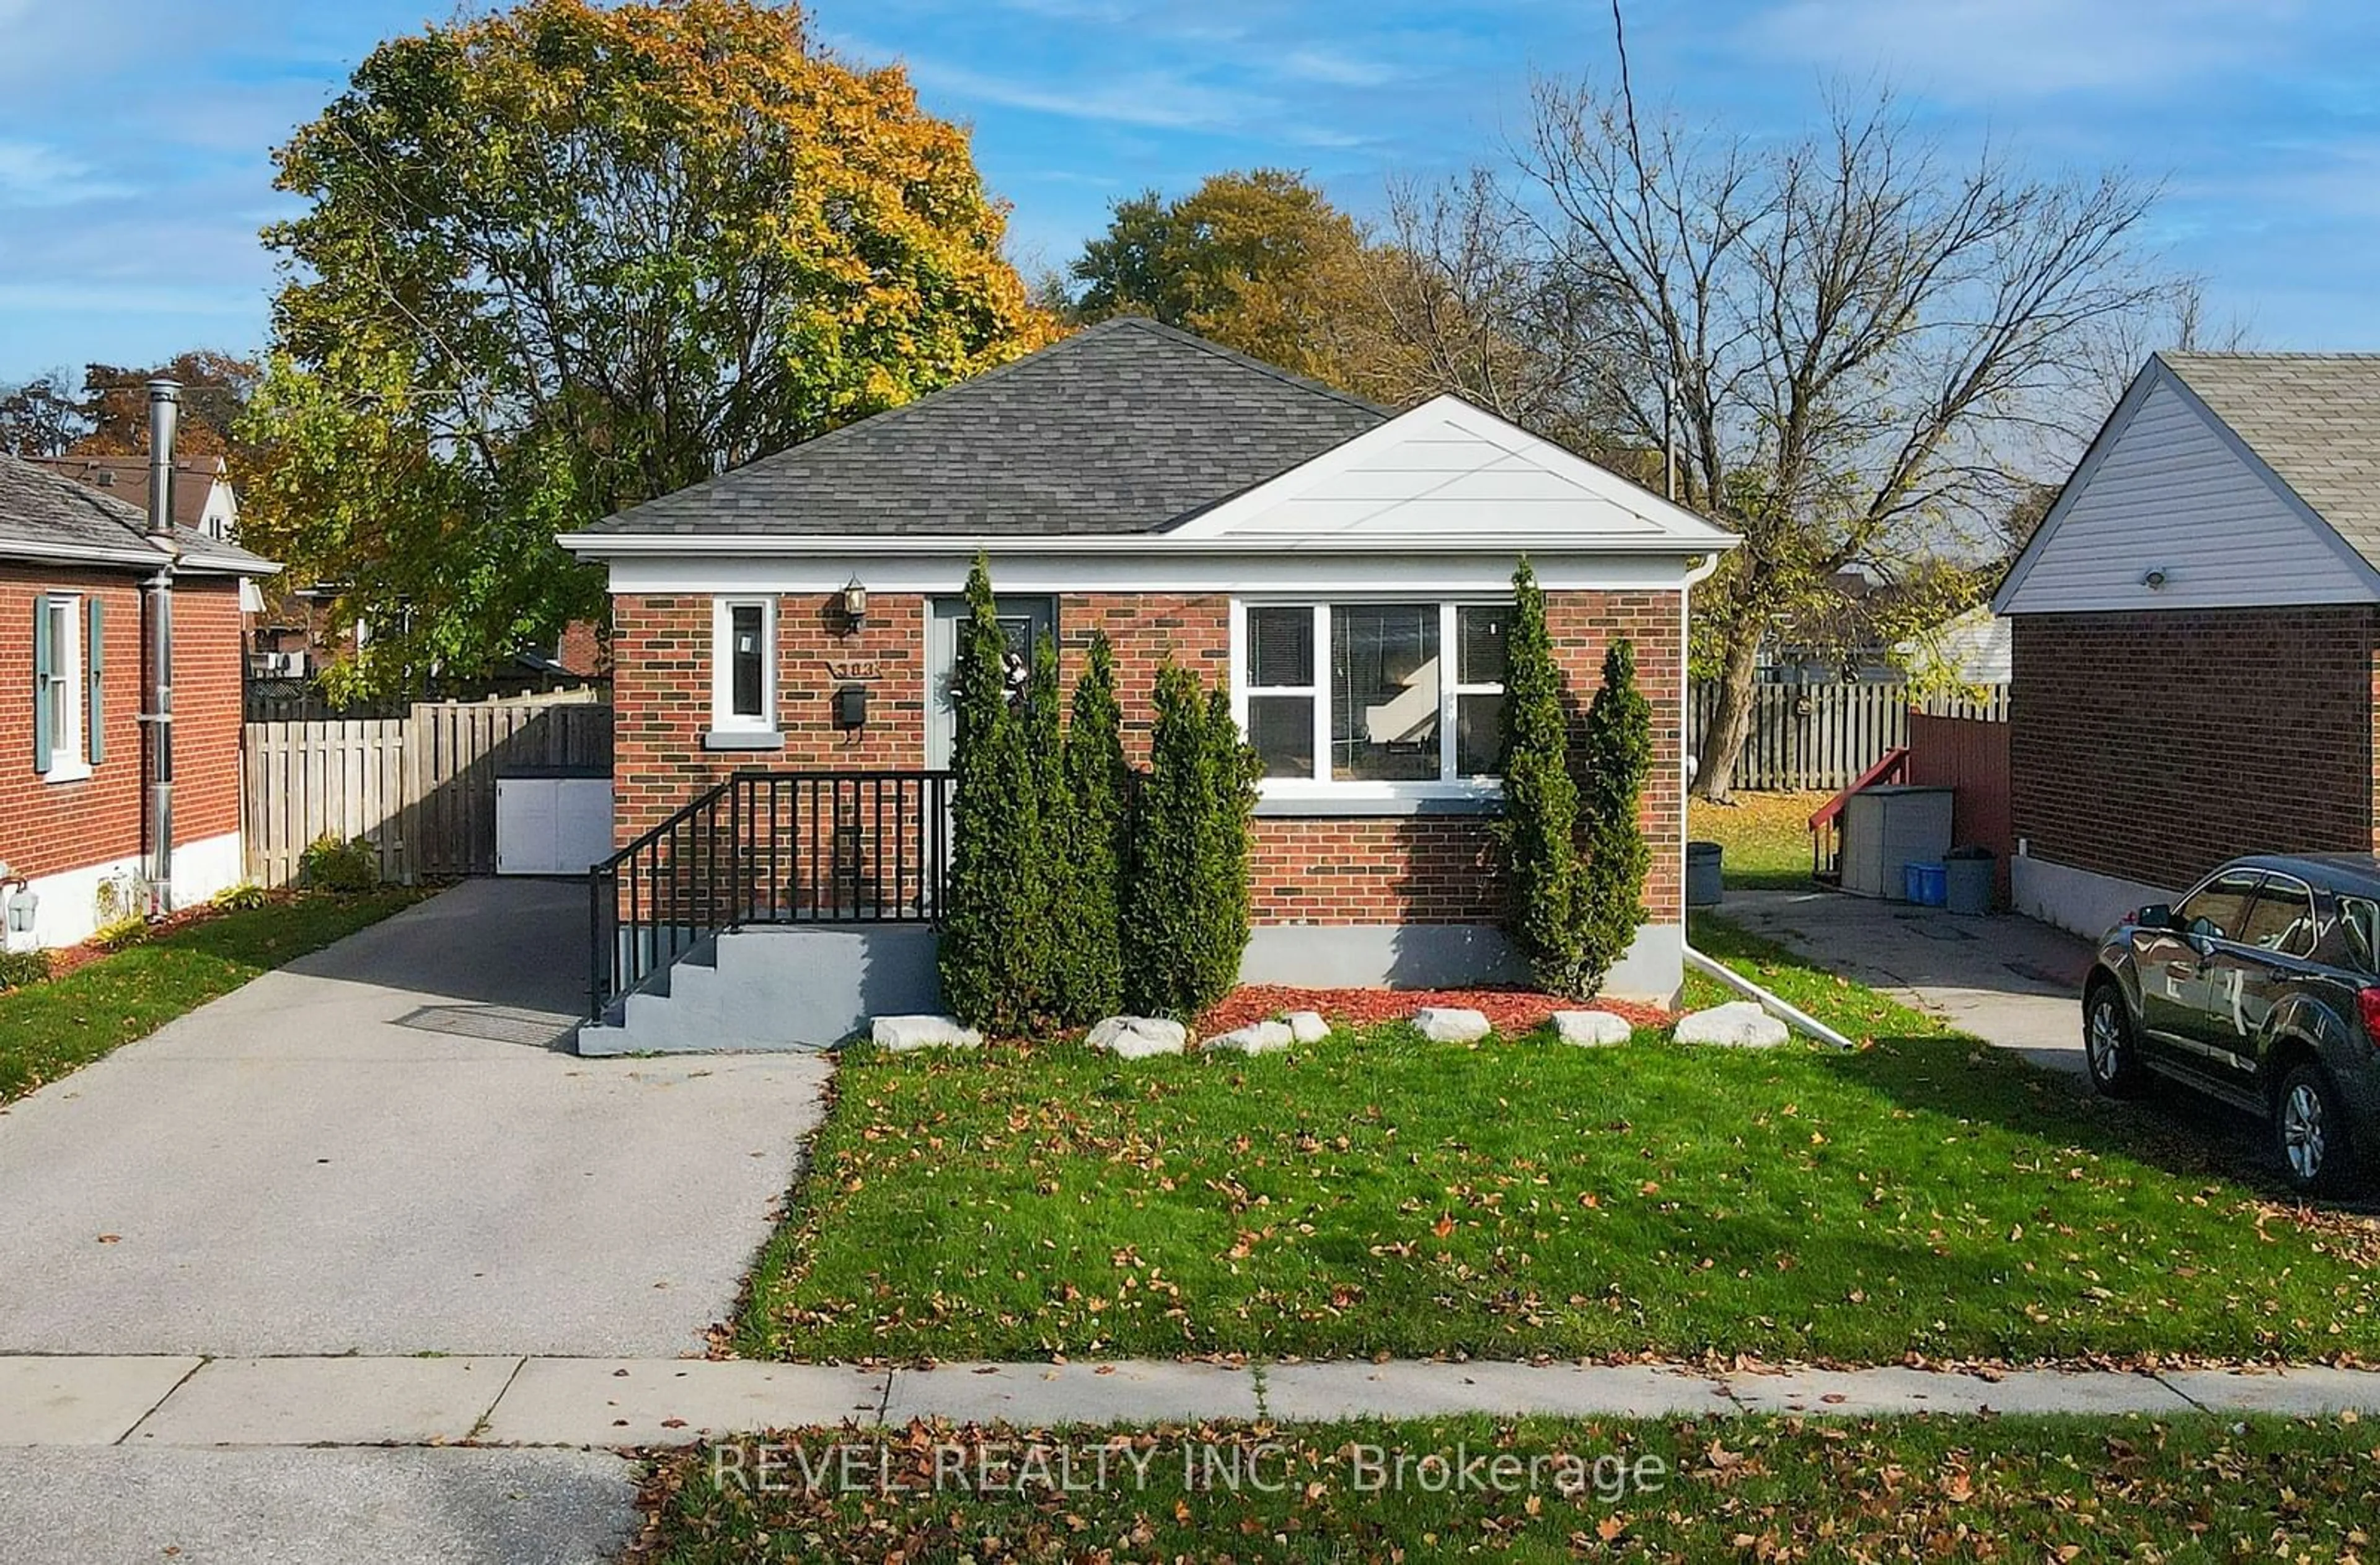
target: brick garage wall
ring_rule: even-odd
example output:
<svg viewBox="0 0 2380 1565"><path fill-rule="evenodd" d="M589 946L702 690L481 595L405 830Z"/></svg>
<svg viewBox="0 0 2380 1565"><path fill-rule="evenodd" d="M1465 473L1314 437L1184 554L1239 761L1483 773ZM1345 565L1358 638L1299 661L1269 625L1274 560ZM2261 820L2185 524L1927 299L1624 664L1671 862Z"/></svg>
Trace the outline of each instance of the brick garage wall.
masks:
<svg viewBox="0 0 2380 1565"><path fill-rule="evenodd" d="M783 752L705 754L700 742L710 722L711 601L708 596L624 595L614 599L615 790L618 839L624 843L664 819L709 783L746 764L815 770L922 767L925 751L927 600L876 594L865 630L845 638L835 596L789 596L779 601L779 717L787 737ZM1492 922L1500 916L1504 893L1486 821L1471 817L1264 817L1255 827L1255 916L1259 923ZM1645 900L1658 921L1682 916L1681 733L1682 662L1679 596L1673 591L1549 594L1548 625L1570 683L1575 745L1609 646L1620 635L1636 641L1640 683L1656 713L1656 755L1642 817L1655 851ZM1223 595L1066 595L1059 600L1062 675L1070 691L1095 631L1105 630L1115 649L1128 757L1146 763L1156 673L1167 659L1196 669L1211 685L1228 682L1229 599ZM836 671L858 668L869 677L870 722L857 735L833 730L829 708Z"/></svg>
<svg viewBox="0 0 2380 1565"><path fill-rule="evenodd" d="M2014 620L2010 743L2013 831L2038 858L2152 885L2182 886L2227 858L2250 851L2371 851L2374 843L2374 704L2380 689L2372 610L2345 607L2020 616Z"/></svg>
<svg viewBox="0 0 2380 1565"><path fill-rule="evenodd" d="M839 594L800 594L778 599L776 659L778 722L786 739L783 751L705 752L701 742L710 724L712 599L706 595L620 595L613 598L613 661L615 836L623 843L666 818L711 783L745 766L795 770L917 769L924 763L926 599L916 595L872 594L866 626L846 636ZM832 698L843 673L862 676L870 690L866 727L847 733L832 726Z"/></svg>

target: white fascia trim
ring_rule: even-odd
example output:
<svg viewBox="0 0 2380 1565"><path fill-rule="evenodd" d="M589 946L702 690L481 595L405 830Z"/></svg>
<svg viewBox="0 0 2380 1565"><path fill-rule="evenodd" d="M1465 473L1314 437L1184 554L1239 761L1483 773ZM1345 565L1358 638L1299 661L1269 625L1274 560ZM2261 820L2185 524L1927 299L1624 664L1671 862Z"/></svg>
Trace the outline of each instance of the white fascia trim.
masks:
<svg viewBox="0 0 2380 1565"><path fill-rule="evenodd" d="M1544 536L1474 529L1448 536L1408 536L1367 547L1345 536L1206 539L1177 530L1163 533L1067 535L1021 534L962 537L945 535L640 534L568 533L555 536L561 547L586 559L682 557L815 558L831 555L890 558L946 556L970 560L978 551L995 558L1017 554L1135 558L1269 556L1325 553L1394 556L1415 552L1515 553L1546 549ZM1741 540L1714 528L1709 539L1584 538L1561 540L1560 553L1635 555L1694 559L1734 547Z"/></svg>
<svg viewBox="0 0 2380 1565"><path fill-rule="evenodd" d="M147 549L123 550L61 544L56 545L10 540L0 543L0 559L28 560L45 564L61 563L153 569L167 558L160 552Z"/></svg>
<svg viewBox="0 0 2380 1565"><path fill-rule="evenodd" d="M1378 597L1509 595L1512 574L1523 550L1496 552L1355 552L1254 555L1138 552L1099 555L1019 553L997 556L993 578L1002 593L1330 595ZM856 576L871 592L941 595L962 591L973 557L973 550L946 548L940 553L882 557L856 546L850 552L799 558L755 554L668 555L612 561L609 575L612 594L712 595L836 593ZM1538 580L1548 590L1682 591L1710 558L1670 554L1530 554Z"/></svg>
<svg viewBox="0 0 2380 1565"><path fill-rule="evenodd" d="M277 574L283 567L277 563L258 560L255 564L183 560L155 549L140 548L122 550L10 540L0 543L0 559L48 564L76 564L106 568L124 567L147 572L170 564L177 576L225 576L259 578Z"/></svg>

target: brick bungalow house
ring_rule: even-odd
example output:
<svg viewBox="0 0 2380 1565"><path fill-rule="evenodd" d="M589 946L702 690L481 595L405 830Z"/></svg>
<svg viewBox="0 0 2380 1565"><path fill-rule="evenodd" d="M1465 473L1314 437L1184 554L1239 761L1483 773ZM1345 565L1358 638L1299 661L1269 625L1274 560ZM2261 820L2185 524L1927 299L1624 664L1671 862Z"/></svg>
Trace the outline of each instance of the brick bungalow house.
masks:
<svg viewBox="0 0 2380 1565"><path fill-rule="evenodd" d="M2138 905L2169 900L2218 863L2249 851L2374 851L2380 834L2380 355L2165 353L2152 358L2131 385L2004 581L1993 607L2011 622L2012 896L2020 911L2095 937Z"/></svg>
<svg viewBox="0 0 2380 1565"><path fill-rule="evenodd" d="M1053 633L1069 687L1094 630L1116 647L1129 750L1144 760L1154 671L1169 657L1225 687L1266 764L1255 834L1254 935L1242 969L1247 981L1416 986L1511 976L1490 827L1510 575L1525 552L1548 591L1553 633L1582 714L1611 638L1632 637L1658 729L1643 823L1654 845L1647 927L1609 985L1614 994L1670 997L1681 984L1684 594L1734 539L1694 515L1451 396L1395 415L1145 319L1095 326L1002 369L613 517L561 541L609 568L613 615L616 835L633 843L738 768L912 774L948 767L953 729L947 692L962 587L975 552L984 550L1016 647ZM932 997L884 985L823 1007L805 1041L826 1042L868 1011L931 1009ZM697 1034L747 1033L803 998L789 992L710 1010ZM665 1005L640 1004L654 1030L628 1047L666 1047ZM929 946L905 969L929 981ZM879 843L888 861L921 844ZM892 966L881 947L855 960ZM738 806L748 836L758 802Z"/></svg>
<svg viewBox="0 0 2380 1565"><path fill-rule="evenodd" d="M242 587L275 567L196 528L177 527L173 557L147 536L147 516L139 506L37 465L0 454L0 683L17 693L0 703L0 895L29 927L10 934L12 947L68 945L85 939L101 920L105 892L138 883L144 863L141 587L169 563L173 567L174 805L172 898L181 904L208 896L244 879L239 795L242 705Z"/></svg>

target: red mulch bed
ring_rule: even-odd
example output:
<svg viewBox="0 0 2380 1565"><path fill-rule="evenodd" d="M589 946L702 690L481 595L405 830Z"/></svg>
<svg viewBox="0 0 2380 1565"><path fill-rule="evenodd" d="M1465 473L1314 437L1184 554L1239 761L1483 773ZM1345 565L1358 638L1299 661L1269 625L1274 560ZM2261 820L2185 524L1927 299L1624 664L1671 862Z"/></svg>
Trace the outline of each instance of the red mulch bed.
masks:
<svg viewBox="0 0 2380 1565"><path fill-rule="evenodd" d="M1363 1025L1406 1019L1424 1006L1466 1008L1480 1011L1498 1032L1508 1034L1524 1033L1539 1026L1554 1011L1590 1007L1618 1013L1640 1027L1666 1026L1673 1018L1658 1006L1605 999L1584 1002L1520 989L1498 988L1451 989L1319 989L1261 985L1243 987L1198 1018L1198 1032L1206 1037L1303 1008L1317 1011L1334 1023Z"/></svg>

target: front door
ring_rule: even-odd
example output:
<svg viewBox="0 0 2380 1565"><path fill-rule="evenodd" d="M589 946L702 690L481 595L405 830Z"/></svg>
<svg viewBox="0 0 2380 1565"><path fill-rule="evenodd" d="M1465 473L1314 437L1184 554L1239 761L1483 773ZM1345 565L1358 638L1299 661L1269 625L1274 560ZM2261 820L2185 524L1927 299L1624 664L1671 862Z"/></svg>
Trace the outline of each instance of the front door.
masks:
<svg viewBox="0 0 2380 1565"><path fill-rule="evenodd" d="M953 763L956 722L951 686L957 658L958 625L966 617L967 608L963 597L933 600L928 630L928 674L929 687L926 759L929 770L948 770ZM1037 639L1056 635L1056 602L1049 597L1000 595L994 601L1018 688L1030 666L1031 650Z"/></svg>

